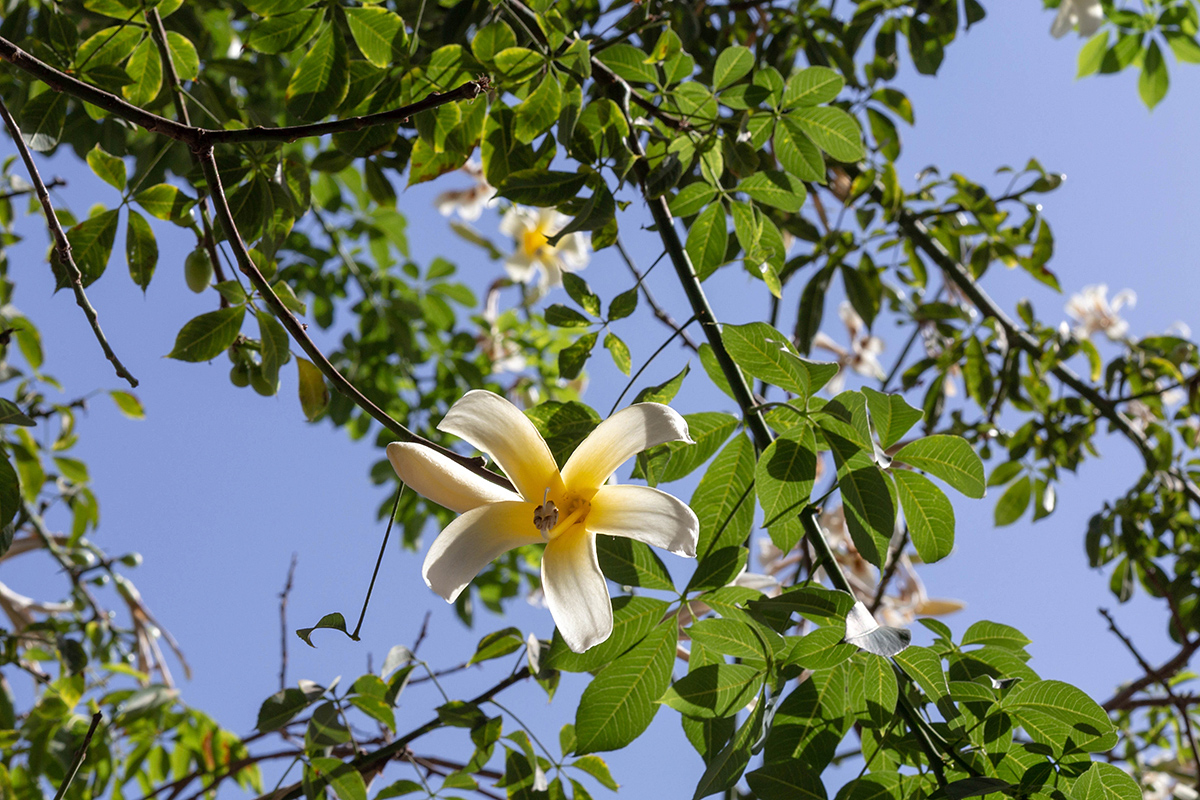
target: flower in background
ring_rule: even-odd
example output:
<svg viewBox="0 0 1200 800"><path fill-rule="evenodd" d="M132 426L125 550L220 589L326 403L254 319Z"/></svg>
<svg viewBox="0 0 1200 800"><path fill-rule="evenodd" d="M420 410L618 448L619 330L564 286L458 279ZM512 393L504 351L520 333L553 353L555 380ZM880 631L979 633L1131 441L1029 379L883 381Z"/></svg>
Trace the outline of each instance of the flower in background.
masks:
<svg viewBox="0 0 1200 800"><path fill-rule="evenodd" d="M882 380L886 375L877 357L885 347L882 340L869 334L863 320L854 310L849 302L843 301L839 307L838 313L846 328L850 339L850 349L848 350L835 342L823 332L818 332L813 341L813 346L836 354L839 371L826 385L830 392L835 395L840 392L845 381L844 369L849 368L862 375Z"/></svg>
<svg viewBox="0 0 1200 800"><path fill-rule="evenodd" d="M474 179L473 185L467 189L446 191L435 197L435 207L444 216L449 216L455 213L464 221L474 221L480 218L483 208L495 205L495 188L490 185L484 176L481 164L471 158L460 170Z"/></svg>
<svg viewBox="0 0 1200 800"><path fill-rule="evenodd" d="M1074 329L1074 335L1080 339L1087 339L1097 332L1103 332L1110 340L1117 341L1125 335L1128 329L1128 322L1122 319L1117 312L1126 305L1132 308L1136 302L1136 295L1131 289L1126 289L1116 294L1110 304L1107 298L1107 286L1103 284L1084 287L1081 292L1072 296L1065 307L1066 313L1078 323Z"/></svg>
<svg viewBox="0 0 1200 800"><path fill-rule="evenodd" d="M551 208L535 209L514 205L505 213L500 225L500 232L511 237L517 249L505 260L505 266L511 280L527 284L541 271L540 285L543 289L561 285L563 272L575 272L585 267L589 259L587 242L582 233L575 232L565 235L554 246L548 241L567 225L570 218Z"/></svg>
<svg viewBox="0 0 1200 800"><path fill-rule="evenodd" d="M1100 0L1062 0L1050 31L1053 37L1060 38L1076 27L1081 37L1091 36L1098 30L1105 20Z"/></svg>
<svg viewBox="0 0 1200 800"><path fill-rule="evenodd" d="M476 338L481 350L491 363L491 374L519 372L525 368L526 362L516 341L512 339L511 331L502 330L500 326L499 298L500 286L494 283L489 289L482 318L486 327Z"/></svg>
<svg viewBox="0 0 1200 800"><path fill-rule="evenodd" d="M605 485L619 465L644 449L672 441L691 442L684 418L667 406L654 403L635 404L611 416L590 433L559 471L551 451L530 420L510 402L491 392L474 389L453 405L437 428L464 439L492 457L518 490L503 488L425 445L394 442L387 447L388 457L401 480L423 496L460 514L433 542L421 570L426 584L450 603L491 560L516 547L546 542L540 569L545 600L565 642L574 652L583 652L611 636L613 619L606 580L599 567L595 540L598 533L630 538L694 558L700 524L688 505L661 490L638 485Z"/></svg>

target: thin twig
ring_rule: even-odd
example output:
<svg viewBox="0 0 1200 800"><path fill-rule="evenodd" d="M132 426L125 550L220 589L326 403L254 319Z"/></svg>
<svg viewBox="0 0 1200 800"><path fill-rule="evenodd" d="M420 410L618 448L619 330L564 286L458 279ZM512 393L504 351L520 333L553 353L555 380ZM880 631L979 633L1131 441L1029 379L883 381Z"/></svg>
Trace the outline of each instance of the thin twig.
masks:
<svg viewBox="0 0 1200 800"><path fill-rule="evenodd" d="M401 497L406 484L400 483L397 489L396 496L390 515L376 563L371 577L359 618L354 630L350 635L351 640L358 641L360 632L378 574L386 549Z"/></svg>
<svg viewBox="0 0 1200 800"><path fill-rule="evenodd" d="M869 608L873 616L881 604L886 592L887 587L897 570L899 559L909 539L909 528L905 526L900 537L892 548L890 547L884 570L877 587L876 591Z"/></svg>
<svg viewBox="0 0 1200 800"><path fill-rule="evenodd" d="M690 336L676 322L670 314L657 303L656 299L644 281L644 275L640 272L620 237L617 237L615 243L618 251L640 288L648 304L657 318L674 331L680 334L686 346L694 352L698 352L698 346Z"/></svg>
<svg viewBox="0 0 1200 800"><path fill-rule="evenodd" d="M279 596L279 609L281 632L281 658L279 679L281 691L286 689L286 677L288 661L288 642L289 638L286 612L289 596L293 586L293 579L298 560L297 554L293 552L290 563L284 587Z"/></svg>
<svg viewBox="0 0 1200 800"><path fill-rule="evenodd" d="M33 187L25 189L18 189L10 192L0 193L0 201L7 200L16 197L34 193ZM67 182L60 177L56 177L46 184L46 188L49 189L66 186Z"/></svg>
<svg viewBox="0 0 1200 800"><path fill-rule="evenodd" d="M70 243L57 217L50 200L47 187L42 180L15 120L4 102L0 98L0 113L28 171L38 198L42 206L55 243L55 250L61 265L67 272L68 282L73 290L77 303L83 311L108 360L112 363L118 376L124 379L133 387L138 387L138 381L125 367L112 349L99 325L97 312L88 299L83 287L82 276L72 256Z"/></svg>
<svg viewBox="0 0 1200 800"><path fill-rule="evenodd" d="M224 230L238 266L291 336L333 386L387 429L406 442L421 444L434 450L484 478L502 487L512 489L512 485L502 476L485 469L483 459L464 456L421 437L409 430L373 403L333 366L308 335L305 327L280 300L251 258L246 245L238 231L226 198L212 148L208 148L198 155L218 219Z"/></svg>
<svg viewBox="0 0 1200 800"><path fill-rule="evenodd" d="M1126 703L1135 694L1151 684L1160 682L1171 677L1187 665L1191 657L1200 647L1200 636L1194 639L1186 641L1177 653L1171 658L1155 669L1149 671L1144 675L1132 681L1121 689L1101 705L1106 711L1110 711L1126 707Z"/></svg>
<svg viewBox="0 0 1200 800"><path fill-rule="evenodd" d="M621 401L649 365L675 338L683 334L683 328L676 328L672 334L648 359L631 378L614 403L612 408L609 413L609 417L615 412ZM695 320L695 315L685 323L685 326Z"/></svg>
<svg viewBox="0 0 1200 800"><path fill-rule="evenodd" d="M431 617L431 610L426 610L421 627L410 651L415 655L426 637L428 631L428 627Z"/></svg>
<svg viewBox="0 0 1200 800"><path fill-rule="evenodd" d="M56 794L54 800L61 800L76 776L86 756L87 750L98 726L102 719L102 713L98 711L93 714L90 725L81 745L77 751L67 774Z"/></svg>

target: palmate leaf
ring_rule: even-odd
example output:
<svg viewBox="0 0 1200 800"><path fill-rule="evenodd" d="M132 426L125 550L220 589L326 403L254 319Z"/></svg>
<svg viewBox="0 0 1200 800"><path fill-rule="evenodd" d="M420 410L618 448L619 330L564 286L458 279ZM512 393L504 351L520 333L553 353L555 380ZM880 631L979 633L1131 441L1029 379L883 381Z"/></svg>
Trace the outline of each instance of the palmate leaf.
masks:
<svg viewBox="0 0 1200 800"><path fill-rule="evenodd" d="M891 473L914 547L925 563L933 563L950 554L954 543L955 520L953 507L942 491L925 477L913 471L898 469Z"/></svg>
<svg viewBox="0 0 1200 800"><path fill-rule="evenodd" d="M662 622L634 647L600 671L583 693L576 714L576 753L580 755L599 751L620 749L634 740L648 727L659 707L657 701L668 686L677 643L677 623L673 617Z"/></svg>
<svg viewBox="0 0 1200 800"><path fill-rule="evenodd" d="M581 672L597 670L617 658L643 639L661 622L668 607L667 602L640 596L621 596L613 599L613 631L609 638L582 654L571 652L556 630L548 655L543 656L546 667L569 672Z"/></svg>
<svg viewBox="0 0 1200 800"><path fill-rule="evenodd" d="M1077 752L1096 752L1108 750L1117 743L1117 733L1105 711L1082 690L1060 681L1043 680L1039 681L1024 681L1016 685L1002 703L1004 709L1016 719L1035 742L1050 745L1061 751L1069 742Z"/></svg>
<svg viewBox="0 0 1200 800"><path fill-rule="evenodd" d="M648 545L625 537L617 537L597 535L597 553L601 570L607 578L618 584L667 591L673 590L674 585L666 568L657 555Z"/></svg>
<svg viewBox="0 0 1200 800"><path fill-rule="evenodd" d="M907 445L895 454L894 459L925 471L943 480L968 497L978 499L983 497L985 492L984 470L980 458L966 441L960 437L949 435L933 435L915 441Z"/></svg>
<svg viewBox="0 0 1200 800"><path fill-rule="evenodd" d="M1114 765L1102 762L1093 762L1085 773L1075 780L1071 787L1071 796L1080 800L1140 800L1143 795L1137 784L1130 775Z"/></svg>
<svg viewBox="0 0 1200 800"><path fill-rule="evenodd" d="M755 473L756 490L764 515L763 525L768 527L785 517L797 515L809 500L817 472L816 441L811 426L803 424L784 433L765 449L758 460Z"/></svg>
<svg viewBox="0 0 1200 800"><path fill-rule="evenodd" d="M735 714L749 703L758 692L763 683L764 673L759 668L743 664L728 664L720 663L697 667L670 686L660 701L685 715L700 718L728 717Z"/></svg>

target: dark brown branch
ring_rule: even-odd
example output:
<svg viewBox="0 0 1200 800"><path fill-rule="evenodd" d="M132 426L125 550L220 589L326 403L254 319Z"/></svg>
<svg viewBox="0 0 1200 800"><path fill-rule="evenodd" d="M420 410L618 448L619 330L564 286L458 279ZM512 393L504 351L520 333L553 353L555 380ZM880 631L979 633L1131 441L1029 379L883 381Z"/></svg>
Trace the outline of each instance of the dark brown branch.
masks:
<svg viewBox="0 0 1200 800"><path fill-rule="evenodd" d="M298 562L297 554L293 552L290 563L284 587L279 596L280 601L279 608L281 631L281 658L279 679L281 691L286 689L286 678L288 659L288 645L289 636L286 613L289 596L293 586L294 573Z"/></svg>
<svg viewBox="0 0 1200 800"><path fill-rule="evenodd" d="M344 764L328 776L331 780L348 770L368 771L372 766L379 766L396 757L403 757L409 743L444 725L440 719L435 717L383 747L370 753L366 753ZM484 702L509 687L530 677L528 667L524 667L467 702L477 705ZM303 782L297 782L260 796L255 800L291 800L303 794Z"/></svg>
<svg viewBox="0 0 1200 800"><path fill-rule="evenodd" d="M83 311L106 357L113 365L118 376L124 379L133 387L138 387L138 381L125 367L112 349L99 325L97 312L88 299L83 287L82 276L72 256L70 243L57 217L50 200L47 187L43 182L17 124L1 98L0 101L0 114L29 173L31 181L44 211L55 245L55 251L61 265L67 272L68 281L74 293L77 303Z"/></svg>
<svg viewBox="0 0 1200 800"><path fill-rule="evenodd" d="M98 711L93 714L90 725L83 740L74 758L66 777L56 793L54 800L61 800L76 776L86 756L87 750L98 726L102 719L102 713Z"/></svg>
<svg viewBox="0 0 1200 800"><path fill-rule="evenodd" d="M1186 642L1172 658L1126 685L1101 705L1107 712L1128 707L1127 703L1135 694L1151 684L1158 683L1170 678L1187 665L1191 657L1200 647L1200 637Z"/></svg>
<svg viewBox="0 0 1200 800"><path fill-rule="evenodd" d="M143 128L186 143L198 152L217 144L241 144L255 142L287 143L302 138L359 130L367 127L398 124L406 121L414 114L452 102L475 98L490 85L486 78L470 81L445 93L434 93L413 104L374 114L303 125L269 128L260 126L235 130L210 129L195 127L154 114L129 103L112 94L62 72L41 61L6 39L0 38L0 58L49 85L54 90L64 92L95 105Z"/></svg>
<svg viewBox="0 0 1200 800"><path fill-rule="evenodd" d="M224 192L212 148L197 153L218 218L224 230L238 266L291 336L333 386L387 429L398 436L402 441L421 444L432 449L499 486L511 489L511 484L502 476L485 469L483 459L464 456L430 441L410 431L373 403L333 366L308 335L305 327L279 299L251 258L247 248L238 231Z"/></svg>

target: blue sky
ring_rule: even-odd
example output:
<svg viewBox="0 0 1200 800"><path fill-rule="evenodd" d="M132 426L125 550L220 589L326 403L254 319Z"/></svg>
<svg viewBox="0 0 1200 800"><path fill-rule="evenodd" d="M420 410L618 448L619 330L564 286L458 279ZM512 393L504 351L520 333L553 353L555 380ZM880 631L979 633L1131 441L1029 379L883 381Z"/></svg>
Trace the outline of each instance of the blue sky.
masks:
<svg viewBox="0 0 1200 800"><path fill-rule="evenodd" d="M145 296L125 276L119 256L89 293L114 347L139 380L147 419L127 421L105 397L96 397L80 427L79 456L89 463L103 516L97 542L113 555L136 549L147 559L131 576L163 624L181 641L196 675L182 686L184 699L240 734L251 732L260 701L277 689L279 658L278 596L293 551L299 558L288 628L311 624L331 610L355 619L383 530L374 517L385 491L370 484L367 473L382 452L325 424L307 425L295 397L295 367L286 366L280 396L268 399L229 385L227 359L196 365L164 359L182 322L213 307L212 295L196 296L184 287L181 265L190 243L167 225L156 225L162 251L158 273ZM1200 166L1192 155L1200 86L1192 70L1172 64L1172 89L1160 108L1149 113L1137 97L1135 73L1075 81L1076 37L1055 41L1048 34L1052 14L1031 3L989 3L989 17L953 44L937 78L916 75L905 66L898 81L915 106L917 127L901 131L905 151L898 166L905 181L929 163L1002 188L994 169L1035 158L1069 179L1042 203L1056 234L1055 269L1066 293L1059 297L1021 274L993 267L984 285L1007 309L1028 295L1046 321L1058 322L1067 294L1095 282L1138 291L1138 305L1127 313L1133 335L1159 332L1178 319L1200 329L1193 303L1200 228L1195 223ZM1087 569L1082 542L1088 515L1129 486L1139 461L1125 442L1107 438L1099 444L1103 457L1060 486L1058 511L1044 522L994 530L990 522L995 496L976 502L957 499L957 550L947 561L921 569L931 595L964 599L968 609L945 620L958 634L978 618L1014 624L1033 639L1034 666L1043 676L1070 680L1101 699L1137 669L1095 610L1116 605L1103 574ZM483 614L468 632L419 578L422 553L388 552L360 643L326 632L310 650L289 632L289 680L354 678L398 643L412 644L426 610L432 610L431 633L420 653L436 667L468 659L480 635L508 623L548 638L553 625L546 611L515 602L508 622ZM67 383L67 399L98 389L121 388L68 292L54 295L42 231L29 219L20 227L29 240L9 253L18 306L42 328L48 371ZM640 741L609 760L627 796L680 796L699 777L702 764L680 735L676 714L663 712ZM500 266L453 236L431 206L432 196L460 179L450 175L432 187L417 187L400 195L412 231L446 231L410 237L416 263L446 255L477 288L499 275ZM566 675L558 697L549 707L537 686L517 686L501 699L550 744L572 713L584 680ZM719 319L742 323L765 315L764 293L734 268L716 275L709 290ZM71 183L54 198L81 217L94 202L115 203L115 193L65 154L43 162L43 176L62 175ZM1117 619L1155 663L1171 654L1161 610L1141 597L1116 610ZM64 591L62 579L27 556L0 577L17 591L51 600ZM634 350L635 366L668 335L644 310L616 328ZM630 286L624 266L609 252L597 255L584 275L605 299ZM596 366L584 401L605 413L625 383L610 366ZM643 269L658 255L657 239L637 228L644 216L634 211L623 233ZM401 731L423 723L436 699L426 685L404 697ZM459 674L444 681L450 694L465 698L499 678L503 668ZM660 267L649 285L679 319L688 317L668 270ZM733 410L722 395L685 391L677 403L681 411ZM658 382L681 369L688 352L671 348L646 372L645 383ZM419 752L470 755L463 732L452 732L415 749ZM901 346L884 321L875 332L890 341L883 362ZM490 211L477 225L495 238L496 215ZM831 307L825 331L844 341ZM703 378L696 362L688 385L698 389Z"/></svg>

